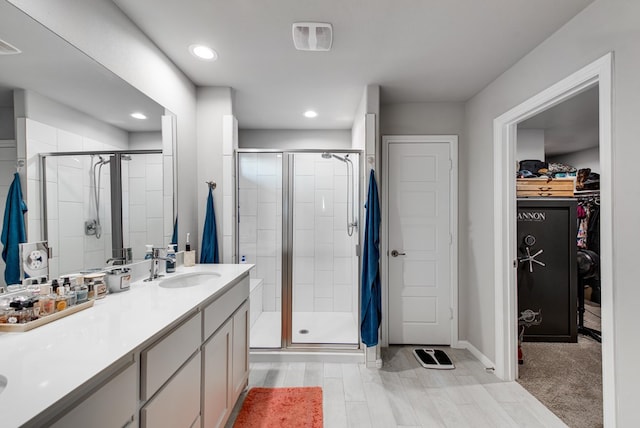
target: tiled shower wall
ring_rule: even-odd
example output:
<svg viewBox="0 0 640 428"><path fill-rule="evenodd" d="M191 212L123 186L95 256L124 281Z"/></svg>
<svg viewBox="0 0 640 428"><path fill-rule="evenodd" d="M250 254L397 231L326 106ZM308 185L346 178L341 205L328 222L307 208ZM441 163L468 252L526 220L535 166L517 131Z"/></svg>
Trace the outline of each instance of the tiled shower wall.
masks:
<svg viewBox="0 0 640 428"><path fill-rule="evenodd" d="M351 238L346 233L347 212L347 173L345 164L335 159L323 159L319 153L309 154L295 154L294 171L294 245L293 299L294 311L307 312L351 312L357 315L357 286L358 261L355 250L358 239L358 229ZM264 280L263 311L277 311L281 310L282 266L282 155L278 153L238 153L239 169L239 257L245 256L248 263L256 263L251 275ZM358 156L351 155L356 169L355 176L358 177Z"/></svg>
<svg viewBox="0 0 640 428"><path fill-rule="evenodd" d="M164 220L163 199L163 154L133 154L130 161L122 160L123 217L123 246L132 248L133 260L139 260L144 258L146 244L151 244L155 247L166 247L168 241L164 238L163 225Z"/></svg>
<svg viewBox="0 0 640 428"><path fill-rule="evenodd" d="M323 159L319 153L295 154L294 163L294 210L293 223L294 231L293 312L356 312L358 307L357 296L357 276L358 268L355 250L358 239L357 228L351 237L347 235L347 172L345 163L335 159ZM356 170L354 177L358 178L358 163L357 156L351 155Z"/></svg>
<svg viewBox="0 0 640 428"><path fill-rule="evenodd" d="M64 273L77 271L90 266L101 267L111 255L111 228L109 178L109 169L107 164L102 168L101 191L101 221L103 232L100 239L84 235L84 221L93 217L94 208L91 196L91 156L81 156L49 157L47 161L47 185L48 241L53 250L53 257L50 261L50 275L54 277ZM127 148L104 143L47 125L27 118L25 125L27 174L28 240L32 242L43 239L40 188L39 153L46 153L66 151L84 151L121 150Z"/></svg>
<svg viewBox="0 0 640 428"><path fill-rule="evenodd" d="M247 263L256 263L256 268L251 271L251 277L263 279L263 311L281 311L282 256L282 154L276 153L239 153L239 193L239 260L244 254Z"/></svg>

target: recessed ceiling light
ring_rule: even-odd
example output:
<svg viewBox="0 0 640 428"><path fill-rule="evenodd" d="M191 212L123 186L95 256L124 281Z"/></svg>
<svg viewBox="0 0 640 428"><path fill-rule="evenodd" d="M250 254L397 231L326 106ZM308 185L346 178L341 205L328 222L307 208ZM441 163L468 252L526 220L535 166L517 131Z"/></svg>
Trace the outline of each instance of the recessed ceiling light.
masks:
<svg viewBox="0 0 640 428"><path fill-rule="evenodd" d="M196 44L189 46L189 51L195 56L199 58L204 60L215 61L218 57L217 52L207 46Z"/></svg>
<svg viewBox="0 0 640 428"><path fill-rule="evenodd" d="M318 116L318 113L312 110L307 110L309 111L304 112L304 116L308 118L314 118Z"/></svg>
<svg viewBox="0 0 640 428"><path fill-rule="evenodd" d="M131 118L132 117L136 119L142 120L147 119L147 116L142 113L138 112L135 112L131 114Z"/></svg>

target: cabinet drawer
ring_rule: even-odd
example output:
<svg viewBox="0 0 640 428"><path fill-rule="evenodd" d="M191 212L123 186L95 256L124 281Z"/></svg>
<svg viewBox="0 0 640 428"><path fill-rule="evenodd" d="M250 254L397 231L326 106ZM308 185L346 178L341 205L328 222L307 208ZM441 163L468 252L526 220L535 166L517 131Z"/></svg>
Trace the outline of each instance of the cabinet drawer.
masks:
<svg viewBox="0 0 640 428"><path fill-rule="evenodd" d="M198 348L201 342L201 314L197 313L150 347L141 352L141 397L143 401L149 399Z"/></svg>
<svg viewBox="0 0 640 428"><path fill-rule="evenodd" d="M200 379L201 357L198 352L160 391L141 411L141 428L159 428L163 427L172 428L190 428L200 416Z"/></svg>
<svg viewBox="0 0 640 428"><path fill-rule="evenodd" d="M517 195L524 197L528 196L539 197L549 196L560 197L572 197L574 192L575 182L573 178L559 178L555 179L539 178L533 178L529 179L517 179L516 187Z"/></svg>
<svg viewBox="0 0 640 428"><path fill-rule="evenodd" d="M132 421L137 407L136 403L137 379L136 373L137 365L133 363L101 387L55 423L51 426L54 428L79 427L91 427L102 428L121 427Z"/></svg>
<svg viewBox="0 0 640 428"><path fill-rule="evenodd" d="M249 296L249 284L250 280L247 274L241 281L220 297L207 306L204 311L204 340L207 340L234 312Z"/></svg>

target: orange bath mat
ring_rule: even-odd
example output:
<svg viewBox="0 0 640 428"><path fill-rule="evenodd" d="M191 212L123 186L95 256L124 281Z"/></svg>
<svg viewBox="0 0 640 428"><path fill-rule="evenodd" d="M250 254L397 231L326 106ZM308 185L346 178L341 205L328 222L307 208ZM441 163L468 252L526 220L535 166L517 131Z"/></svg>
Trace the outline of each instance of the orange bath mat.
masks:
<svg viewBox="0 0 640 428"><path fill-rule="evenodd" d="M234 428L267 428L271 427L284 428L292 427L301 428L323 428L322 387L261 388L255 387L248 392L238 416L234 424Z"/></svg>

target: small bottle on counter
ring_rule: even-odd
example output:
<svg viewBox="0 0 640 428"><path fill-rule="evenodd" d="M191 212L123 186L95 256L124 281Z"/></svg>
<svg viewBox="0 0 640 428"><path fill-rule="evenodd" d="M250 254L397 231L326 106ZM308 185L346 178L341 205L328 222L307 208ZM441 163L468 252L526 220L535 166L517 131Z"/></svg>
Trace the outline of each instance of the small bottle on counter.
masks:
<svg viewBox="0 0 640 428"><path fill-rule="evenodd" d="M56 281L56 285L54 286L54 290L56 290L57 294L55 300L55 311L58 312L62 311L66 309L68 305L67 302L67 297L65 294L65 289L63 286L59 286Z"/></svg>
<svg viewBox="0 0 640 428"><path fill-rule="evenodd" d="M144 258L145 260L154 258L153 257L153 245L151 244L146 244L145 247L146 248L145 252L145 256Z"/></svg>
<svg viewBox="0 0 640 428"><path fill-rule="evenodd" d="M78 304L86 302L88 299L88 288L84 283L81 285L76 286L75 290L77 298L77 302Z"/></svg>
<svg viewBox="0 0 640 428"><path fill-rule="evenodd" d="M175 244L169 244L167 248L166 272L167 273L171 273L175 272L176 268L176 256L175 252L174 247Z"/></svg>
<svg viewBox="0 0 640 428"><path fill-rule="evenodd" d="M18 324L27 322L27 316L21 301L15 300L10 303L10 309L7 315L7 323L12 324Z"/></svg>
<svg viewBox="0 0 640 428"><path fill-rule="evenodd" d="M42 316L46 316L54 313L55 298L51 298L52 291L50 285L46 284L41 284L38 299L39 299L40 315Z"/></svg>
<svg viewBox="0 0 640 428"><path fill-rule="evenodd" d="M195 251L191 251L190 238L190 233L187 233L186 240L184 258L184 266L186 267L190 267L195 265Z"/></svg>

